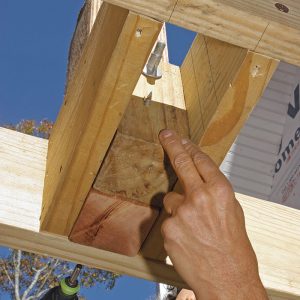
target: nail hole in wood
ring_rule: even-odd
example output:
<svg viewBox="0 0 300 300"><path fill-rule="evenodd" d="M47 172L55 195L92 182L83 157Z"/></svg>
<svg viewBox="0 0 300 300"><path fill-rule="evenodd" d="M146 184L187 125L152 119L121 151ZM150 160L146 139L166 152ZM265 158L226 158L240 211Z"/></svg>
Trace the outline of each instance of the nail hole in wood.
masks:
<svg viewBox="0 0 300 300"><path fill-rule="evenodd" d="M280 11L286 13L288 13L289 12L289 8L285 5L281 3L275 3L275 7Z"/></svg>

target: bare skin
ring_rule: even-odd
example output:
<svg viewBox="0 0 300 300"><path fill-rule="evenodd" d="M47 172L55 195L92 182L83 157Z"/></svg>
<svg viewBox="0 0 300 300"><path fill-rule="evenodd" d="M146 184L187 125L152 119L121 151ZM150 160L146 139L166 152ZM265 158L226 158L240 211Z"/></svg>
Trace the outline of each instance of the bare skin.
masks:
<svg viewBox="0 0 300 300"><path fill-rule="evenodd" d="M195 294L190 290L184 289L182 289L176 298L176 300L196 300Z"/></svg>
<svg viewBox="0 0 300 300"><path fill-rule="evenodd" d="M176 270L194 292L197 300L234 300L268 300L267 295L259 277L257 259L246 232L243 211L233 192L232 186L213 161L196 146L186 139L181 139L174 131L164 130L159 136L161 142L183 187L183 194L173 192L169 193L164 197L164 206L170 217L162 224L162 232L164 239L164 246Z"/></svg>

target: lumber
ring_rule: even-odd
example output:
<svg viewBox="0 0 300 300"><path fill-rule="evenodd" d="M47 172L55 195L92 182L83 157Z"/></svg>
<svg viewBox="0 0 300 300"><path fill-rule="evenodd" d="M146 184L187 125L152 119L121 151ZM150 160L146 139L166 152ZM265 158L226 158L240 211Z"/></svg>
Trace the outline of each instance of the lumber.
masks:
<svg viewBox="0 0 300 300"><path fill-rule="evenodd" d="M109 251L132 256L137 254L145 238L149 232L160 212L156 209L152 208L137 201L129 201L117 196L113 197L93 189L91 189L83 207L69 237L71 241L85 245L90 246Z"/></svg>
<svg viewBox="0 0 300 300"><path fill-rule="evenodd" d="M296 65L300 66L300 2L290 0L282 2L259 0L252 1L232 0L177 0L154 1L142 0L107 0L107 2L121 6L141 14L153 17L159 20L171 23L208 36L275 58Z"/></svg>
<svg viewBox="0 0 300 300"><path fill-rule="evenodd" d="M45 169L48 146L48 141L40 138L30 136L0 127L0 176L1 180L0 195L0 223L16 227L20 226L25 230L37 230L39 227L39 217L41 209L41 202L44 185Z"/></svg>
<svg viewBox="0 0 300 300"><path fill-rule="evenodd" d="M167 192L175 185L177 178L169 162L165 159L165 155L158 139L159 132L163 129L168 128L175 130L183 136L188 137L189 133L186 111L164 103L154 102L146 104L143 99L133 96L121 121L115 138L95 180L93 187L102 192L112 195L117 195L160 208L162 207L162 201L161 196Z"/></svg>
<svg viewBox="0 0 300 300"><path fill-rule="evenodd" d="M231 146L263 92L279 62L270 58L233 45L210 38L198 34L181 67L181 73L191 138L193 142L200 146L201 150L207 153L219 166ZM148 257L163 260L166 256L164 249L160 228L163 221L167 216L163 211L155 226L150 233L142 249L143 254Z"/></svg>
<svg viewBox="0 0 300 300"><path fill-rule="evenodd" d="M0 128L0 216L0 245L67 260L98 268L147 279L172 284L176 286L186 286L171 266L167 265L163 262L144 258L140 255L130 257L70 242L67 237L39 231L39 214L42 205L43 187L46 165L47 141L42 139L22 134L11 130ZM236 194L245 212L247 231L258 258L260 272L264 285L268 290L269 295L286 299L299 299L300 292L300 211L280 205L257 199L244 195Z"/></svg>
<svg viewBox="0 0 300 300"><path fill-rule="evenodd" d="M78 17L77 22L70 45L69 49L68 58L66 88L67 89L69 83L73 78L77 68L78 64L83 52L83 50L93 26L99 10L102 4L102 0L85 0L84 4L79 13Z"/></svg>
<svg viewBox="0 0 300 300"><path fill-rule="evenodd" d="M260 99L264 90L272 76L278 65L278 61L263 55L210 38L198 35L190 50L191 56L188 56L181 67L181 70L190 128L196 131L191 133L191 138L196 143L219 165L220 165L235 139L255 106ZM200 119L204 129L200 135L197 126L201 126ZM205 76L210 77L210 86L206 85ZM198 110L188 109L195 106L198 101ZM189 81L197 85L187 87ZM191 79L190 71L194 73L194 79ZM202 62L206 60L208 64ZM198 92L198 96L194 94Z"/></svg>
<svg viewBox="0 0 300 300"><path fill-rule="evenodd" d="M163 197L167 192L171 191L177 180L176 175L173 170L170 163L166 158L158 139L159 132L165 128L174 129L182 135L188 137L189 133L187 116L184 107L184 100L179 67L162 62L163 79L158 80L154 83L149 84L145 76L141 76L130 102L120 123L116 134L112 142L89 194L70 235L72 241L131 256L137 254L157 217L162 206Z"/></svg>
<svg viewBox="0 0 300 300"><path fill-rule="evenodd" d="M104 2L100 8L92 30L85 45L73 78L68 85L64 102L50 137L45 182L44 197L41 215L41 230L58 234L69 235L95 177L133 92L144 65L160 31L162 24L150 18L139 16L124 9Z"/></svg>

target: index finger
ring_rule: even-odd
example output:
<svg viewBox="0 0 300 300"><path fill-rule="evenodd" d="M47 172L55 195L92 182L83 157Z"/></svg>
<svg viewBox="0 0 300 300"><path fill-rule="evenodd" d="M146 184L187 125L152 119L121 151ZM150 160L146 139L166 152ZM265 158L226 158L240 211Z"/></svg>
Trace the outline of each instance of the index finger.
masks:
<svg viewBox="0 0 300 300"><path fill-rule="evenodd" d="M186 191L193 189L198 186L202 184L203 182L190 155L185 149L182 144L181 139L174 131L170 130L163 130L159 135L160 141L170 160L175 172L177 175L185 190Z"/></svg>
<svg viewBox="0 0 300 300"><path fill-rule="evenodd" d="M210 182L214 182L218 181L219 182L223 181L224 182L229 182L216 164L208 155L201 151L199 147L194 144L189 140L186 140L184 147L186 150L190 155L194 162L195 166L204 182L208 183Z"/></svg>

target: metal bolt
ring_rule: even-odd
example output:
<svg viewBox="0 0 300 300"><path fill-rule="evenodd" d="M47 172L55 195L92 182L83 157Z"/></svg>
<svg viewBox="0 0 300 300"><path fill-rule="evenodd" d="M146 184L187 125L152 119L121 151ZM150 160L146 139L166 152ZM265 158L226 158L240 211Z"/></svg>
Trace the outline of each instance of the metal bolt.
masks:
<svg viewBox="0 0 300 300"><path fill-rule="evenodd" d="M143 71L143 75L147 76L145 77L150 77L154 79L160 79L162 76L161 72L158 70L158 66L162 58L162 56L164 49L166 45L165 43L158 41L154 50L151 54L149 59Z"/></svg>
<svg viewBox="0 0 300 300"><path fill-rule="evenodd" d="M285 5L281 3L276 3L275 6L278 10L282 12L287 13L289 12L289 8Z"/></svg>
<svg viewBox="0 0 300 300"><path fill-rule="evenodd" d="M144 97L144 104L145 106L149 106L152 100L152 91L147 95L149 96Z"/></svg>
<svg viewBox="0 0 300 300"><path fill-rule="evenodd" d="M78 277L82 268L82 265L78 264L77 264L75 268L70 277L69 282L71 285L75 285Z"/></svg>

